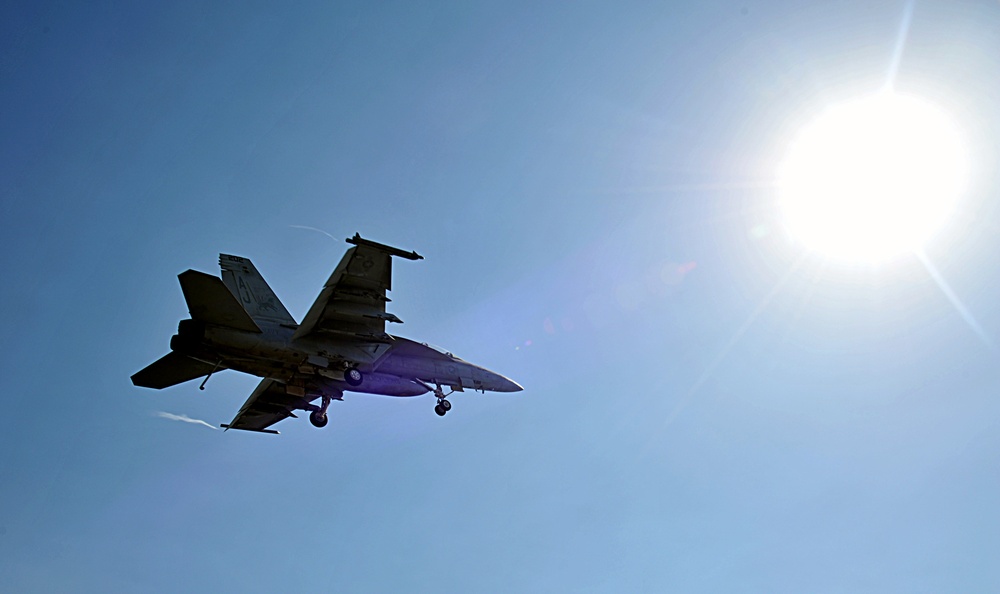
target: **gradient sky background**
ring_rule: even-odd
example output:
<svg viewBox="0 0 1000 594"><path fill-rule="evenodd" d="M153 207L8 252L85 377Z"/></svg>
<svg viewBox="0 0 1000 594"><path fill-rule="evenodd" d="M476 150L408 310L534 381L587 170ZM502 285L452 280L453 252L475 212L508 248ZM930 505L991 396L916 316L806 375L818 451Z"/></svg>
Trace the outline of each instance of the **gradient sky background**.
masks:
<svg viewBox="0 0 1000 594"><path fill-rule="evenodd" d="M0 589L6 592L365 591L1000 592L1000 399L1000 212L997 208L1000 114L1000 2L774 1L554 3L463 2L5 3L0 10L0 240L3 430L0 434ZM394 333L439 345L522 383L522 394L456 394L452 414L438 419L430 396L406 400L351 394L332 405L330 426L317 431L305 419L283 421L276 436L221 431L159 417L162 411L218 424L229 421L259 380L231 372L160 392L132 387L128 376L162 355L186 308L175 276L189 267L216 274L219 251L251 257L296 319L301 319L355 232L426 256L421 262L396 261L392 311L407 322ZM776 168L795 131L827 106L885 86L900 38L896 91L921 95L953 114L973 157L972 179L959 213L925 249L961 308L913 255L876 268L834 265L791 242L774 207Z"/></svg>

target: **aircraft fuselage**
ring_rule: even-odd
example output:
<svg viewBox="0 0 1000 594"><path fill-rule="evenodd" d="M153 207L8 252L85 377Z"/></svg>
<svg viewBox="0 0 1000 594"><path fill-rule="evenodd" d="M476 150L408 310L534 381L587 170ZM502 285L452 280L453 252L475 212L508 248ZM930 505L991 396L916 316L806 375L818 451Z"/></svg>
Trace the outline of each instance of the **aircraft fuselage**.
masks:
<svg viewBox="0 0 1000 594"><path fill-rule="evenodd" d="M170 352L131 376L134 385L158 390L203 377L200 389L217 370L231 369L263 378L226 428L277 434L270 426L306 410L315 427L327 426L330 401L341 399L345 391L394 396L415 396L431 392L435 397L434 413L442 417L453 407L447 397L453 392L476 391L517 392L523 389L514 381L429 345L386 333L386 324L403 322L386 310L393 258L420 260L421 255L355 236L346 240L351 245L300 322L296 322L248 258L220 253L221 277L189 269L177 275L191 318L181 321L170 343Z"/></svg>
<svg viewBox="0 0 1000 594"><path fill-rule="evenodd" d="M322 341L309 337L293 340L295 327L283 324L261 324L259 333L197 322L193 320L183 320L171 342L171 349L210 364L262 377L279 378L291 383L296 378L309 377L307 388L323 393L339 391L348 391L393 396L416 396L430 391L429 385L444 385L456 390L470 389L474 390L508 392L520 390L520 386L499 374L428 346L405 338L388 335L380 340L363 343L356 342L358 338L339 340L334 336ZM362 385L353 386L345 382L343 372L349 361L363 373Z"/></svg>

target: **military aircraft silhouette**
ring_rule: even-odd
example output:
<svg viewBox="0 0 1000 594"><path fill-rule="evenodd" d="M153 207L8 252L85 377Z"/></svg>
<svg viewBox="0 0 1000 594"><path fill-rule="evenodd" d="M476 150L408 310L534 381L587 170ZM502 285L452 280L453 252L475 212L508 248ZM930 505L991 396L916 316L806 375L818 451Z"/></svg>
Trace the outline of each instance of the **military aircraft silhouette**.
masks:
<svg viewBox="0 0 1000 594"><path fill-rule="evenodd" d="M423 256L355 236L346 240L355 247L349 248L300 325L296 323L249 259L220 253L221 278L191 269L178 276L191 318L182 320L170 342L171 352L130 377L135 386L160 389L202 377L201 390L216 371L230 369L264 378L226 428L278 434L268 427L295 414L296 410L309 411L311 424L320 428L328 423L327 410L332 400L342 400L343 391L404 397L433 393L436 398L435 413L442 417L452 408L447 396L468 389L477 391L514 392L523 390L516 382L432 346L385 333L385 322L403 322L385 309L391 287L392 256L418 261Z"/></svg>

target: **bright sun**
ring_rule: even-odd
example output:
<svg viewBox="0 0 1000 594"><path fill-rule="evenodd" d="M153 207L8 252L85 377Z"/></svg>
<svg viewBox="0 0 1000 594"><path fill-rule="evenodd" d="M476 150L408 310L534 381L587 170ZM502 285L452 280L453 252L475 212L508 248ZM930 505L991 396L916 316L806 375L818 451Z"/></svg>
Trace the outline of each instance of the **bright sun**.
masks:
<svg viewBox="0 0 1000 594"><path fill-rule="evenodd" d="M928 103L911 97L887 93L832 107L798 134L779 170L780 201L785 222L792 234L806 246L838 259L859 262L879 262L916 249L937 230L952 211L966 181L966 160L958 133L946 115Z"/></svg>

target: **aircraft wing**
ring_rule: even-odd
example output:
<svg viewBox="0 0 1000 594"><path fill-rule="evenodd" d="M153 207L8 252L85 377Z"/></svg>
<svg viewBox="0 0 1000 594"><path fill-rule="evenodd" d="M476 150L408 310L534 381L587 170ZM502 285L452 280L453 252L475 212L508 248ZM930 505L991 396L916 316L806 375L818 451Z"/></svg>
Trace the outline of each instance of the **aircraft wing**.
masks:
<svg viewBox="0 0 1000 594"><path fill-rule="evenodd" d="M269 433L279 433L267 428L288 417L295 417L294 410L305 410L311 400L319 397L296 396L286 392L285 384L273 379L265 378L260 383L231 422L221 426L228 429L237 429Z"/></svg>
<svg viewBox="0 0 1000 594"><path fill-rule="evenodd" d="M414 252L407 252L362 238L358 234L346 241L356 246L348 250L324 286L322 291L293 336L293 340L315 333L326 333L356 337L370 341L391 341L385 330L385 321L401 323L400 319L386 311L387 291L391 289L391 257L396 256L414 260L423 258Z"/></svg>

